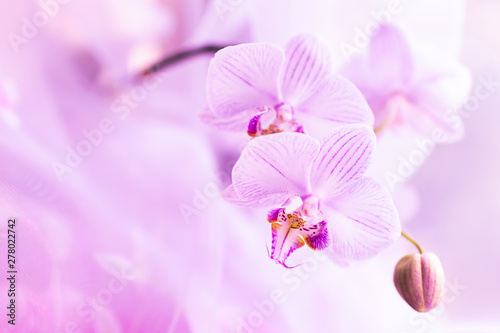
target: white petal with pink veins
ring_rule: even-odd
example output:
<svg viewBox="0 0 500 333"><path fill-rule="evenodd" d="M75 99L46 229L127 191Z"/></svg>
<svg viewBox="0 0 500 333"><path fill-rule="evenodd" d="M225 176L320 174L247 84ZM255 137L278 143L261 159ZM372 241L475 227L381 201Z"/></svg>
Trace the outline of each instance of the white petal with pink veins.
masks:
<svg viewBox="0 0 500 333"><path fill-rule="evenodd" d="M398 215L389 193L381 185L369 178L362 178L336 198L332 198L322 203L322 210L328 224L332 240L332 245L330 249L334 256L343 260L361 260L375 255L383 248L390 244L401 232L401 228Z"/></svg>
<svg viewBox="0 0 500 333"><path fill-rule="evenodd" d="M286 60L282 80L282 84L283 100L295 106L306 100L316 92L318 86L332 73L332 60L326 44L313 36L304 34L295 37L289 41L285 48L285 54Z"/></svg>
<svg viewBox="0 0 500 333"><path fill-rule="evenodd" d="M254 43L227 47L217 52L210 63L207 79L207 98L209 106L213 112L220 116L227 117L233 116L243 111L265 106L274 106L280 101L278 79L284 60L283 50L273 44L263 43Z"/></svg>
<svg viewBox="0 0 500 333"><path fill-rule="evenodd" d="M374 133L369 127L362 125L346 125L338 128L328 137L322 143L320 152L314 161L311 171L311 182L312 192L321 198L332 197L339 193L362 175L367 167L373 151L376 139Z"/></svg>
<svg viewBox="0 0 500 333"><path fill-rule="evenodd" d="M304 130L309 134L314 135L317 124L327 120L330 130L335 126L347 124L364 124L372 128L375 120L371 109L363 96L353 83L343 77L335 75L330 75L323 83L318 85L313 94L296 107L297 111L296 116L300 123L304 123ZM305 118L308 116L313 119L309 122Z"/></svg>
<svg viewBox="0 0 500 333"><path fill-rule="evenodd" d="M234 190L241 199L254 201L272 195L302 196L309 193L309 174L312 161L319 151L319 142L311 137L297 133L279 133L264 136L253 139L244 150L234 167L232 175Z"/></svg>

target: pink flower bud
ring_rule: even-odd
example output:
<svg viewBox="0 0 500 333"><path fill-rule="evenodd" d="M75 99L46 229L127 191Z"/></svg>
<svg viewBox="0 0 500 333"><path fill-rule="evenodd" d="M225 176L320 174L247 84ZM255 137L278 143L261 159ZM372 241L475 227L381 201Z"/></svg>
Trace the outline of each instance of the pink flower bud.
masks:
<svg viewBox="0 0 500 333"><path fill-rule="evenodd" d="M419 312L428 312L438 305L444 293L445 278L443 269L439 259L435 254L427 252L423 252L425 253L408 255L402 258L396 266L394 273L394 283L401 297L415 310Z"/></svg>

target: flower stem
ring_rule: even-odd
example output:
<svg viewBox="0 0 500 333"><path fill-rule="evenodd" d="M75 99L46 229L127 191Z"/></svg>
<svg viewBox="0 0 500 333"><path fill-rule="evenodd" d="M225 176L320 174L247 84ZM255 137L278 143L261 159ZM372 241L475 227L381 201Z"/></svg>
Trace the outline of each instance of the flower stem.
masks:
<svg viewBox="0 0 500 333"><path fill-rule="evenodd" d="M419 244L405 233L402 230L401 235L404 237L414 245L416 246L420 254L424 253L423 252L423 251Z"/></svg>
<svg viewBox="0 0 500 333"><path fill-rule="evenodd" d="M201 47L185 50L166 57L141 72L139 76L144 77L153 74L170 66L192 57L202 54L206 53L213 54L221 49L226 47L228 45L207 45Z"/></svg>

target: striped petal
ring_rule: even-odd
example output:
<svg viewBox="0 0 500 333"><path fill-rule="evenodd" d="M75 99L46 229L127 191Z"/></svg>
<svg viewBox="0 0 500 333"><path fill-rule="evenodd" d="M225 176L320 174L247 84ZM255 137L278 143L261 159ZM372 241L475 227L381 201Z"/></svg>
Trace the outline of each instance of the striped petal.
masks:
<svg viewBox="0 0 500 333"><path fill-rule="evenodd" d="M332 72L332 60L327 45L311 35L303 34L291 39L285 48L285 58L286 56L285 68L282 79L282 85L283 101L294 106L299 104L308 99L314 94L318 87Z"/></svg>
<svg viewBox="0 0 500 333"><path fill-rule="evenodd" d="M323 202L321 208L325 218L329 224L330 233L332 238L332 245L329 250L336 259L349 261L364 259L375 255L383 248L392 243L394 239L400 235L401 229L398 215L389 193L380 185L370 178L361 178L352 186L339 196Z"/></svg>
<svg viewBox="0 0 500 333"><path fill-rule="evenodd" d="M279 133L255 138L246 146L234 167L232 175L234 190L242 200L257 201L272 195L290 196L294 195L301 196L309 194L309 173L312 161L319 151L319 142L312 138L298 133Z"/></svg>
<svg viewBox="0 0 500 333"><path fill-rule="evenodd" d="M323 141L320 152L314 161L311 171L311 185L313 193L319 197L324 199L336 196L362 175L367 167L375 145L375 136L373 132L369 127L362 125L346 125L335 129L332 134Z"/></svg>
<svg viewBox="0 0 500 333"><path fill-rule="evenodd" d="M246 129L248 125L250 119L256 115L259 110L251 109L253 110L247 110L229 117L223 117L219 116L206 107L198 114L199 119L203 122L207 124L215 127L222 130L240 132Z"/></svg>
<svg viewBox="0 0 500 333"><path fill-rule="evenodd" d="M346 124L364 124L373 128L374 120L374 115L360 91L348 80L340 76L334 76L332 75L322 84L318 88L309 98L296 107L297 111L297 119L301 121L301 114L310 115L318 117L315 121L320 123L325 120L332 123L330 127ZM315 132L315 124L307 123L307 120L302 122L307 124L305 130L310 133Z"/></svg>
<svg viewBox="0 0 500 333"><path fill-rule="evenodd" d="M278 79L284 60L284 53L279 47L266 43L253 43L227 47L217 52L210 62L207 79L207 98L209 107L213 112L222 117L230 117L242 112L265 106L275 106L280 98Z"/></svg>
<svg viewBox="0 0 500 333"><path fill-rule="evenodd" d="M245 207L273 207L277 205L281 205L285 203L290 196L286 194L275 194L264 196L254 199L242 198L238 195L234 189L233 185L229 185L222 193L224 200L234 205Z"/></svg>

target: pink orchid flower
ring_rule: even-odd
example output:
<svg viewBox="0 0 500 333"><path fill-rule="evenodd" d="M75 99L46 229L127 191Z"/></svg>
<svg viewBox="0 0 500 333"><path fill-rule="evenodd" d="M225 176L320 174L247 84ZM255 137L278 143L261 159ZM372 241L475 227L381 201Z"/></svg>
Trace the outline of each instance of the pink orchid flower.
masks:
<svg viewBox="0 0 500 333"><path fill-rule="evenodd" d="M272 224L272 241L271 258L286 267L286 260L292 252L306 244L314 250L328 249L335 258L343 260L360 260L374 255L401 233L398 215L388 192L372 179L363 176L373 152L376 140L373 131L365 125L344 125L336 128L331 135L325 138L321 143L312 137L295 133L282 133L256 138L249 143L236 163L232 173L233 183L224 193L226 200L235 204L253 207L279 207L269 212L268 219ZM303 204L293 212L287 213L285 207L295 197L301 198Z"/></svg>
<svg viewBox="0 0 500 333"><path fill-rule="evenodd" d="M327 46L310 35L299 35L291 40L284 49L270 43L253 43L227 47L216 53L209 66L207 82L207 91L208 109L201 116L204 121L225 129L245 130L252 137L284 131L301 132L320 137L336 125L358 123L372 126L374 121L373 115L362 95L354 85L344 78L333 74L331 57Z"/></svg>
<svg viewBox="0 0 500 333"><path fill-rule="evenodd" d="M438 128L443 131L447 139L442 141L455 141L462 136L463 128L462 120L454 112L467 97L470 89L470 78L467 69L449 57L441 55L437 50L416 50L412 49L403 35L396 27L384 23L374 32L366 55L356 57L339 72L352 81L363 94L375 115L375 131L377 132L383 128L395 128L403 126L411 128L418 133L427 134L431 130Z"/></svg>

